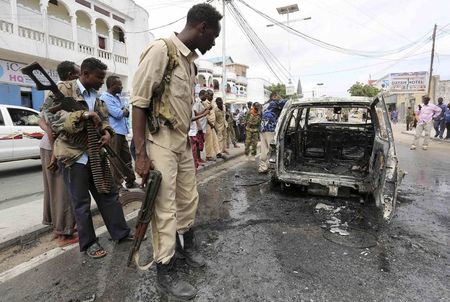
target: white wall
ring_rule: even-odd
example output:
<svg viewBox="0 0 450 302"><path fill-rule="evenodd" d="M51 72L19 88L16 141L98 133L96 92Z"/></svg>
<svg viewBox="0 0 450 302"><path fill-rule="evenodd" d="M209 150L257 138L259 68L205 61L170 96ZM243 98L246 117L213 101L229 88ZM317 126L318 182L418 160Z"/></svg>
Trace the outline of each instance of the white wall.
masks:
<svg viewBox="0 0 450 302"><path fill-rule="evenodd" d="M11 22L12 18L11 13L11 7L9 2L4 0L0 0L0 13L1 11L0 18L2 20Z"/></svg>
<svg viewBox="0 0 450 302"><path fill-rule="evenodd" d="M39 11L36 11L20 6L17 7L18 20L19 26L27 27L27 28L42 32L43 30L43 23L42 16Z"/></svg>
<svg viewBox="0 0 450 302"><path fill-rule="evenodd" d="M268 100L267 99L264 92L264 85L270 85L270 84L267 80L258 78L248 78L247 95L247 100L252 102L256 102L263 103Z"/></svg>
<svg viewBox="0 0 450 302"><path fill-rule="evenodd" d="M92 32L89 30L79 27L77 27L77 35L78 43L90 46L94 46L92 44Z"/></svg>
<svg viewBox="0 0 450 302"><path fill-rule="evenodd" d="M72 28L71 23L70 23L66 21L49 16L48 19L48 27L49 35L57 36L58 37L71 41L72 39Z"/></svg>

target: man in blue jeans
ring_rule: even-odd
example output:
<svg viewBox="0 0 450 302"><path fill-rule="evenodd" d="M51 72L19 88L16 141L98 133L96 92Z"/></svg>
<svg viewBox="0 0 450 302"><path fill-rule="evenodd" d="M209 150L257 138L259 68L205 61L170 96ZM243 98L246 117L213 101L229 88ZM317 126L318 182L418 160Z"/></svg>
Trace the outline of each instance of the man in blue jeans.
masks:
<svg viewBox="0 0 450 302"><path fill-rule="evenodd" d="M443 135L445 130L445 121L444 114L447 108L448 107L444 104L443 103L443 98L439 96L437 105L440 109L441 107L441 114L433 119L434 121L435 136L433 137L438 137L438 135L440 139L443 139Z"/></svg>
<svg viewBox="0 0 450 302"><path fill-rule="evenodd" d="M89 156L87 152L87 147L82 138L87 138L87 122L90 121L102 136L98 143L102 146L108 144L114 132L108 122L108 111L104 102L97 98L97 90L102 86L106 73L107 66L96 58L88 58L81 63L81 74L79 79L59 83L58 87L64 96L71 97L82 105L85 109L70 112L63 110L52 112L49 108L55 107L53 95L50 95L43 107L46 117L55 133L59 134L54 144L53 152L63 169L64 181L69 193L74 210L78 233L80 250L93 258L100 258L106 256L106 251L99 245L94 228L90 208L91 201L89 192L93 196L112 239L118 241L133 239L124 217L123 211L118 198L117 188L113 185L103 192L99 192L94 183Z"/></svg>

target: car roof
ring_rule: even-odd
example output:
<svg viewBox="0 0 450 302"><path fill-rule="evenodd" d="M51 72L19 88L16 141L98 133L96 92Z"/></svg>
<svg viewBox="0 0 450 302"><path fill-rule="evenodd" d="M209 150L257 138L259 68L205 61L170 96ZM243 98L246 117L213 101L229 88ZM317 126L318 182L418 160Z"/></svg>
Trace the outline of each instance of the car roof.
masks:
<svg viewBox="0 0 450 302"><path fill-rule="evenodd" d="M9 108L23 109L30 110L35 112L39 112L38 113L40 112L32 108L21 106L14 105L4 104L0 104L0 107Z"/></svg>
<svg viewBox="0 0 450 302"><path fill-rule="evenodd" d="M350 97L340 97L326 96L328 97L310 98L302 98L291 102L292 105L330 105L328 106L335 105L355 105L370 106L377 97L358 97L354 96Z"/></svg>

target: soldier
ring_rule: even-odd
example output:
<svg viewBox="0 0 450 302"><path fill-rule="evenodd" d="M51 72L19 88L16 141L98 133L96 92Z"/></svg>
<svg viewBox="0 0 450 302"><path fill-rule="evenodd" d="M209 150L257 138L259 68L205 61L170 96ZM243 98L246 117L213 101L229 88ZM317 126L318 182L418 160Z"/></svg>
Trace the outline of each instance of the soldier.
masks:
<svg viewBox="0 0 450 302"><path fill-rule="evenodd" d="M228 153L226 150L226 145L227 133L226 125L225 114L223 106L223 102L222 98L218 97L216 100L216 106L214 110L215 111L216 119L215 127L217 135L217 137L219 148L219 152L222 153Z"/></svg>
<svg viewBox="0 0 450 302"><path fill-rule="evenodd" d="M233 144L234 148L239 148L236 141L236 135L235 131L236 125L236 121L234 118L229 105L228 103L226 106L226 111L227 131L227 139L226 144L228 149L229 145L230 140L232 144Z"/></svg>
<svg viewBox="0 0 450 302"><path fill-rule="evenodd" d="M217 137L217 133L215 129L216 117L215 110L211 110L207 116L207 128L205 137L206 159L210 161L215 161L216 156L220 159L221 155ZM207 90L201 90L198 97L202 100L202 104L204 108L214 109L213 100L213 93L211 90L205 91Z"/></svg>
<svg viewBox="0 0 450 302"><path fill-rule="evenodd" d="M259 103L255 102L248 112L246 116L246 127L245 150L245 154L247 157L247 159L254 161L255 159L258 139L259 137L259 131L261 120L261 116L259 110Z"/></svg>
<svg viewBox="0 0 450 302"><path fill-rule="evenodd" d="M91 158L85 145L78 143L74 138L81 135L87 138L87 120L91 121L101 134L100 145L108 144L114 132L108 122L108 111L104 102L97 97L97 90L102 86L106 73L107 66L96 58L88 58L81 63L81 74L79 79L59 83L58 87L66 97L72 97L86 109L70 112L63 110L52 113L50 109L53 105L53 95L49 96L44 105L45 115L55 133L59 134L54 144L54 154L63 167L64 181L74 209L79 239L80 250L85 252L89 257L98 258L106 256L106 252L97 241L91 216L90 205L91 201L90 192L94 198L112 239L118 241L133 239L124 217L122 207L118 199L118 194L116 186L112 185L109 192L99 192L94 182L94 178L91 167Z"/></svg>
<svg viewBox="0 0 450 302"><path fill-rule="evenodd" d="M194 101L195 67L194 61L198 58L196 48L203 54L213 47L221 29L220 22L222 16L211 4L195 4L188 12L186 25L181 32L172 34L169 39L160 39L153 42L143 51L133 82L132 103L132 123L136 152L136 171L142 178L144 185L152 168L162 172L162 180L155 203L154 213L151 220L153 255L157 268L157 287L164 293L178 299L190 299L197 295L197 291L191 284L177 277L175 262L175 251L184 257L189 266L200 267L205 265L205 259L195 250L193 226L198 203L198 196L193 158L187 135L191 121L192 105ZM149 134L146 130L147 114L151 99L162 80L170 59L168 55L176 48L176 60L178 64L174 68L170 82L166 84L161 100L152 100L164 108L169 108L168 111L160 111L153 118L159 119L160 129ZM184 247L180 244L179 236L183 237Z"/></svg>

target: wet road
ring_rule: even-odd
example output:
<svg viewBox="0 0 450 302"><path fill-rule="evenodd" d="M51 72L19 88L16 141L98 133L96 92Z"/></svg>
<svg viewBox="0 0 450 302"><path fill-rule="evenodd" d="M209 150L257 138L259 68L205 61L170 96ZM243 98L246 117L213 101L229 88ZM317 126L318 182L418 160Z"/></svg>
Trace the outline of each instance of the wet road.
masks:
<svg viewBox="0 0 450 302"><path fill-rule="evenodd" d="M195 301L439 301L450 300L449 204L450 188L448 147L412 152L408 150L407 145L399 143L397 148L401 165L409 173L402 184L396 216L388 227L383 226L374 218L376 210L370 205L361 205L358 200L306 196L294 189L283 192L271 189L266 177L256 175L256 162L241 162L234 166L209 172L210 177L199 186L200 202L196 226L199 246L207 259L207 268L194 270L180 263L182 274L200 290ZM161 301L155 287L155 268L145 273L125 266L130 244L113 245L103 234L101 241L110 254L101 260L90 260L74 249L63 254L30 271L0 285L0 301L95 301ZM348 225L349 236L330 233L329 225L335 218ZM316 210L317 203L329 205L328 209Z"/></svg>

